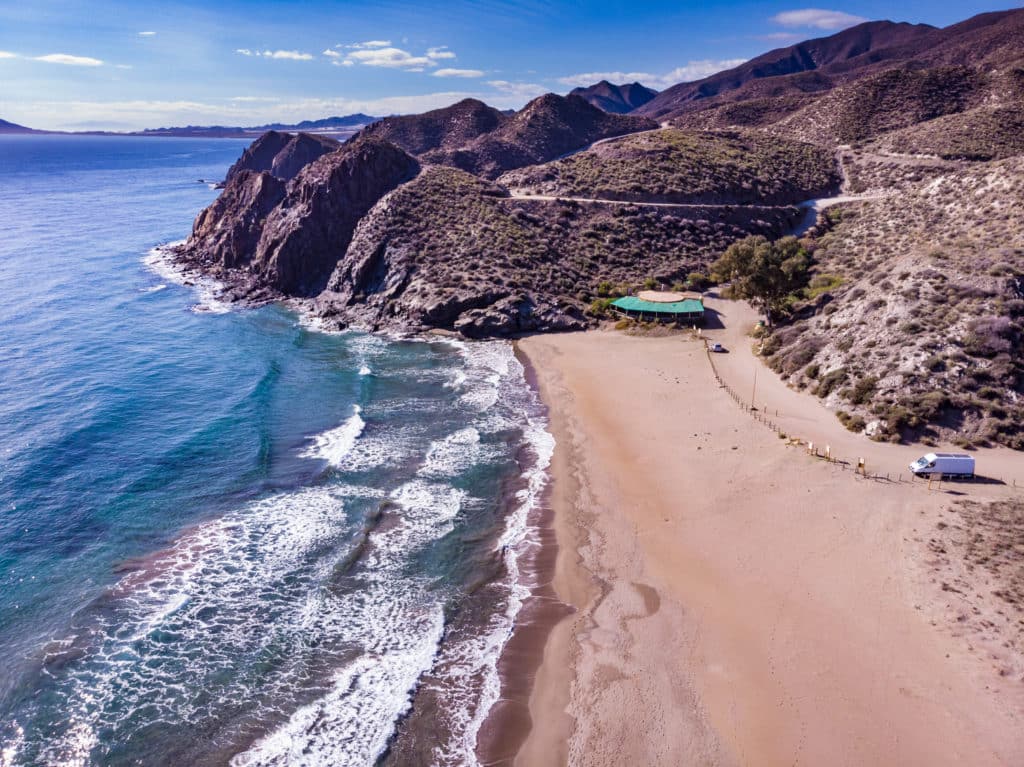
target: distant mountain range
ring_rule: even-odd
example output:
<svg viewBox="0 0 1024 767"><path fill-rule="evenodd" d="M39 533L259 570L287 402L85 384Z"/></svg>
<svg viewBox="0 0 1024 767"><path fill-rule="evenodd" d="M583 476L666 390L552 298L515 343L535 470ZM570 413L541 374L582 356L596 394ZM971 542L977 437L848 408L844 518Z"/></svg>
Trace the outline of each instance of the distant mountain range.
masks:
<svg viewBox="0 0 1024 767"><path fill-rule="evenodd" d="M614 85L606 80L602 80L596 84L586 87L579 87L571 91L569 95L579 96L591 104L606 112L622 114L630 112L648 103L658 95L657 91L646 87L636 82L630 84Z"/></svg>
<svg viewBox="0 0 1024 767"><path fill-rule="evenodd" d="M107 135L226 138L231 137L253 138L267 131L302 132L318 134L338 138L347 138L380 118L358 113L345 116L336 116L315 120L307 120L294 124L275 123L250 127L232 126L198 126L164 127L132 132L82 131L56 131L36 130L0 119L0 134L56 134L79 135Z"/></svg>

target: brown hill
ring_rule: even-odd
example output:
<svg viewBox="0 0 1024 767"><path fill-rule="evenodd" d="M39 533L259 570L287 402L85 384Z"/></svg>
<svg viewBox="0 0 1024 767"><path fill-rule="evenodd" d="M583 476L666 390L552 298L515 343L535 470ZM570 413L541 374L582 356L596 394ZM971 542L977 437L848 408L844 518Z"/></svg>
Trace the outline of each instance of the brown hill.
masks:
<svg viewBox="0 0 1024 767"><path fill-rule="evenodd" d="M319 292L345 250L361 217L388 192L417 174L420 165L408 154L392 144L367 137L358 139L306 166L283 190L279 181L267 172L240 171L232 176L220 198L197 218L192 235L179 252L182 260L217 275L243 281L244 290L259 292L268 289L278 295L313 295ZM235 269L244 269L244 274L229 275Z"/></svg>
<svg viewBox="0 0 1024 767"><path fill-rule="evenodd" d="M588 197L623 201L668 203L788 205L837 192L841 179L833 153L810 144L781 139L750 131L701 132L666 129L632 135L599 144L562 160L512 171L500 177L499 182L513 190L536 195Z"/></svg>
<svg viewBox="0 0 1024 767"><path fill-rule="evenodd" d="M661 119L677 116L692 108L693 103L733 91L752 81L818 70L827 75L830 70L846 71L888 60L902 60L928 45L937 29L928 25L876 21L857 25L831 36L807 41L771 51L734 68L691 83L682 83L667 89L635 112Z"/></svg>
<svg viewBox="0 0 1024 767"><path fill-rule="evenodd" d="M798 212L792 208L750 210L693 209L684 216L677 211L616 205L582 205L574 202L552 203L506 198L493 184L453 168L428 165L416 179L398 188L363 219L344 258L339 261L325 291L313 303L316 312L341 326L419 330L431 327L449 328L471 337L581 328L594 321L584 313L602 281L633 286L650 276L668 283L684 279L688 272L706 268L719 249L748 232L783 233Z"/></svg>
<svg viewBox="0 0 1024 767"><path fill-rule="evenodd" d="M475 99L465 99L451 106L421 114L386 118L368 127L364 133L377 139L391 142L413 155L420 155L431 150L447 150L459 148L482 135L493 131L508 119L507 115Z"/></svg>
<svg viewBox="0 0 1024 767"><path fill-rule="evenodd" d="M579 87L572 90L569 95L578 96L605 112L623 114L630 112L649 102L657 95L657 91L646 87L637 82L620 85L614 85L605 80L588 87Z"/></svg>
<svg viewBox="0 0 1024 767"><path fill-rule="evenodd" d="M230 167L225 178L225 184L243 171L267 172L284 181L291 180L307 165L326 153L334 151L341 146L340 142L328 137L304 133L292 134L272 130L265 133L253 142L243 153L239 160Z"/></svg>
<svg viewBox="0 0 1024 767"><path fill-rule="evenodd" d="M836 88L802 108L778 121L769 129L773 132L827 145L859 141L950 114L959 113L981 104L991 92L992 78L978 68L959 66L921 69L890 69Z"/></svg>
<svg viewBox="0 0 1024 767"><path fill-rule="evenodd" d="M898 197L867 202L833 211L812 239L817 267L805 302L796 304L794 321L775 330L763 345L767 362L799 388L808 388L826 401L854 431L864 428L875 438L953 439L963 444L1001 443L1024 450L1024 208L1006 201L1024 199L1024 156L991 163L939 163L916 184L907 178ZM897 172L907 167L903 158L889 160Z"/></svg>
<svg viewBox="0 0 1024 767"><path fill-rule="evenodd" d="M536 98L503 122L498 128L453 151L436 151L423 156L427 161L448 165L488 178L497 178L503 171L548 161L586 146L600 139L657 128L659 124L647 118L606 113L577 96L562 97L552 93Z"/></svg>

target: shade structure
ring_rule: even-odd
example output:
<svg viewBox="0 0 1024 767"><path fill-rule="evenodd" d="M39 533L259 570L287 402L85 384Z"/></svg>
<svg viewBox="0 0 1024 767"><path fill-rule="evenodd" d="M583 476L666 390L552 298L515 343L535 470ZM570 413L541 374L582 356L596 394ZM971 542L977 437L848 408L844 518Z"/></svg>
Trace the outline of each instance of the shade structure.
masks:
<svg viewBox="0 0 1024 767"><path fill-rule="evenodd" d="M645 300L634 296L626 296L614 300L612 304L619 312L632 316L660 321L698 323L702 322L704 317L704 306L701 299L695 298L687 298L679 301L669 302L658 302Z"/></svg>

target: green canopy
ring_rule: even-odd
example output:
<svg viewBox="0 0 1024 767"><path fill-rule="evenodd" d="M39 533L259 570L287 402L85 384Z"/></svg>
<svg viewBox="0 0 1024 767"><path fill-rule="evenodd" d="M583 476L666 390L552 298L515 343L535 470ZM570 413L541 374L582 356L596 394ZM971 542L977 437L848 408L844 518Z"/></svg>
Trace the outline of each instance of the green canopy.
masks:
<svg viewBox="0 0 1024 767"><path fill-rule="evenodd" d="M612 305L624 311L629 312L672 314L703 315L704 307L701 300L690 298L674 302L657 302L649 301L632 296L624 296L613 301Z"/></svg>

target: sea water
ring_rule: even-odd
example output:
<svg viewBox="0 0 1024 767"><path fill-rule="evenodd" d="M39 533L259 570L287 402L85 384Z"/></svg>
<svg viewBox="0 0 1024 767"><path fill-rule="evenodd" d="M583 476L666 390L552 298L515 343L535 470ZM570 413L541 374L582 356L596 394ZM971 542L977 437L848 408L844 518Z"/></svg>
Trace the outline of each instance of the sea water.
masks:
<svg viewBox="0 0 1024 767"><path fill-rule="evenodd" d="M385 761L398 742L438 764L475 764L476 733L500 690L495 663L527 591L517 557L536 542L530 530L552 446L540 408L509 345L322 333L282 307L234 308L217 301L215 284L183 284L158 246L185 238L195 215L218 194L211 187L245 146L237 140L39 136L0 138L0 595L0 765L366 765Z"/></svg>

